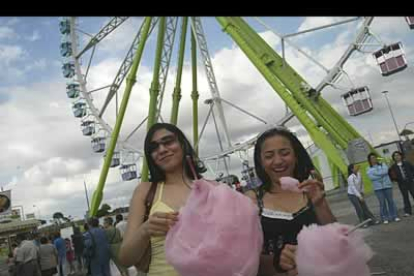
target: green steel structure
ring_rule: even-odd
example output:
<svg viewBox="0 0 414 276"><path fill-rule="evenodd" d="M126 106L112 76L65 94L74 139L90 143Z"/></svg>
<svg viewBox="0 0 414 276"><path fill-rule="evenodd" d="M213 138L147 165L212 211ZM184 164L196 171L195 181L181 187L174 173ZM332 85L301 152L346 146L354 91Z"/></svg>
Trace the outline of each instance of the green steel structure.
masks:
<svg viewBox="0 0 414 276"><path fill-rule="evenodd" d="M163 120L160 116L164 91L176 31L180 33L175 84L172 95L171 124L177 124L181 97L181 85L187 34L190 33L191 53L192 90L193 142L198 153L198 143L205 127L199 133L198 102L199 96L197 80L197 47L204 66L212 97L208 102L210 109L208 116L213 116L223 156L244 148L231 145L227 124L223 114L222 104L231 104L220 97L207 47L207 45L200 18L182 18L180 28L176 28L179 18L163 17L156 18L146 17L143 21L138 33L133 42L100 112L92 110L97 113L96 120L112 134L98 184L92 199L90 215L95 215L101 203L106 180L115 149L132 88L136 81L136 77L145 46L152 31L157 30L155 56L149 102L148 116L139 126L146 122L148 130L155 122ZM216 19L222 30L234 41L273 89L285 103L291 112L286 121L295 116L304 127L316 145L323 150L329 160L336 186L339 186L341 176L346 177L349 158L362 166L362 172L367 166L367 161L349 156L359 145L364 154L369 151L375 151L372 147L343 117L339 115L321 95L320 92L326 83L336 78L346 60L342 59L328 74L330 79L319 87L313 88L284 58L284 53L280 55L241 17L217 17ZM103 112L120 87L120 83L127 75L126 86L113 130L101 120ZM127 18L115 18L106 28L91 40L84 49L77 53L75 44L73 48L77 58L104 38ZM148 169L144 159L141 175L141 181L148 181ZM373 19L369 18L364 21L364 27L357 38L364 41L365 29ZM84 79L78 78L81 88L86 91ZM366 187L370 191L370 183L364 175ZM75 69L80 76L79 67L75 58ZM358 47L349 49L349 54ZM75 28L73 21L71 21L73 31ZM85 93L86 101L90 100ZM246 144L252 145L254 140ZM224 146L220 141L224 139ZM287 39L282 43L288 43Z"/></svg>

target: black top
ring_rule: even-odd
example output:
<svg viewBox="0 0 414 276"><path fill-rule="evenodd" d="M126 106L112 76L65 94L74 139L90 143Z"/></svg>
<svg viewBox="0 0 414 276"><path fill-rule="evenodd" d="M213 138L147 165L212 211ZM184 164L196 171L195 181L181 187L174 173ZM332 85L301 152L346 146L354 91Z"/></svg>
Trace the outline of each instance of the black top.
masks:
<svg viewBox="0 0 414 276"><path fill-rule="evenodd" d="M399 183L408 182L414 182L414 166L410 164L410 163L406 161L402 161L402 169L404 170L405 178L403 175L399 166L395 163L391 166L388 172L390 179Z"/></svg>
<svg viewBox="0 0 414 276"><path fill-rule="evenodd" d="M277 272L284 272L279 265L280 254L285 244L290 244L297 245L297 236L304 226L318 223L314 209L311 201L309 200L307 205L295 213L289 213L271 210L264 208L263 199L264 193L260 188L257 194L257 200L260 211L262 228L264 236L264 241L262 254L267 255L274 255L273 264Z"/></svg>
<svg viewBox="0 0 414 276"><path fill-rule="evenodd" d="M72 237L72 243L74 247L75 253L76 255L80 255L80 257L83 253L84 247L84 239L82 234L80 233L76 234L73 234Z"/></svg>

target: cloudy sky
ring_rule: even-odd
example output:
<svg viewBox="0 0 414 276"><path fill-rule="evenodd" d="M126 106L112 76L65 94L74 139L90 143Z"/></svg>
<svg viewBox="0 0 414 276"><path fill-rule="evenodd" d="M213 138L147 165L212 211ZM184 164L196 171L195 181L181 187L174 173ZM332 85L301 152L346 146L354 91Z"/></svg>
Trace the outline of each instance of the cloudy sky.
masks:
<svg viewBox="0 0 414 276"><path fill-rule="evenodd" d="M57 210L69 215L82 217L87 208L83 183L85 182L91 198L98 181L103 159L101 154L93 153L89 137L82 136L79 119L73 116L70 99L66 97L66 84L68 80L63 77L61 69L62 63L59 48L62 37L58 29L59 19L55 17L16 18L4 17L0 20L0 125L1 134L0 182L3 189L12 189L13 206L23 206L25 213L33 213L47 219ZM394 140L397 136L382 91L388 89L390 102L400 131L408 122L414 122L413 104L414 100L413 86L414 36L403 17L380 17L373 20L371 31L385 44L402 41L409 66L402 72L386 77L382 77L371 52L381 47L372 40L365 53L355 52L344 67L350 78L344 78L339 84L340 90L329 87L322 91L323 97L369 141L375 145ZM213 18L202 18L215 75L221 96L225 100L272 123L276 123L286 113L283 103L241 51ZM141 23L143 18L130 18L114 32L97 45L90 67L86 84L88 91L111 84ZM361 21L351 23L294 37L290 40L328 69L332 67L355 37ZM124 140L148 113L148 103L155 49L156 35L155 30L149 38L121 130L120 140ZM228 105L223 105L232 143L242 142L264 129L265 125ZM260 18L275 31L286 34L340 21L345 18L319 17ZM110 169L103 200L114 208L127 205L137 181L120 182L119 168ZM375 110L357 117L349 117L340 97L347 89L368 85ZM191 69L189 55L190 46L187 42L182 87L182 97L178 124L191 140ZM286 59L312 86L316 87L325 75L323 70L292 47L286 46ZM177 49L175 45L166 86L162 114L165 121L169 121L172 91L174 87L176 69ZM200 156L206 156L220 152L213 122L210 118L200 144ZM199 63L199 82L200 104L199 127L200 131L209 108L203 101L211 97L203 66ZM94 17L90 18L78 18L78 29L89 34L96 34L111 18ZM252 18L246 18L252 26L279 54L281 47L280 39ZM307 146L312 144L302 126L293 120L289 124ZM129 143L136 149L141 149L145 133L143 127L130 138ZM241 162L240 157L251 159L251 151L246 156L232 155L229 160L231 170L239 174ZM101 108L108 89L92 93L94 107ZM111 127L115 121L115 105L113 100L103 117ZM209 176L224 170L222 162L209 162ZM124 162L140 162L137 156L126 153L122 156ZM88 36L78 33L78 47L82 48L88 40ZM85 73L92 50L82 57L82 69ZM125 84L119 90L121 99ZM414 128L414 123L408 127Z"/></svg>

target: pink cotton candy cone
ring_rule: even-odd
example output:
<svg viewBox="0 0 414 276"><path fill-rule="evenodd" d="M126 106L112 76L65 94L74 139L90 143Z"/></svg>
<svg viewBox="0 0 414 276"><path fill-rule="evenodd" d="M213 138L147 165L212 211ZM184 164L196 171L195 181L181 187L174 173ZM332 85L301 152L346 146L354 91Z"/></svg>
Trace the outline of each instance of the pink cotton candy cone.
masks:
<svg viewBox="0 0 414 276"><path fill-rule="evenodd" d="M280 178L281 188L284 190L292 191L294 192L301 193L302 191L302 190L298 188L299 182L297 179L290 177L282 177Z"/></svg>
<svg viewBox="0 0 414 276"><path fill-rule="evenodd" d="M258 272L259 260L263 242L263 236L257 206L248 198L225 185L214 183L204 180L198 180L193 183L193 188L185 206L180 212L179 220L167 234L165 244L166 259L176 270L182 276L256 276Z"/></svg>
<svg viewBox="0 0 414 276"><path fill-rule="evenodd" d="M334 223L323 226L311 225L302 229L298 236L298 246L296 254L296 263L299 276L369 276L370 272L367 263L371 258L373 254L368 245L364 242L361 230L354 231L348 235L348 231L353 227L337 223Z"/></svg>

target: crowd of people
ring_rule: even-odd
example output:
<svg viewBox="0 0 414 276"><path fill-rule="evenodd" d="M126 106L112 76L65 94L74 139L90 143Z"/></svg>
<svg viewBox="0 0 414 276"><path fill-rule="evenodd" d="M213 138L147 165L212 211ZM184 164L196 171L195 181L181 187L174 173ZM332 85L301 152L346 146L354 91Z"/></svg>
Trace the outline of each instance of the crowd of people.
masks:
<svg viewBox="0 0 414 276"><path fill-rule="evenodd" d="M126 222L121 214L117 214L115 224L112 217L105 217L103 225L99 225L99 219L95 217L90 218L84 226L84 232L82 233L79 227L74 227L74 234L69 238L62 238L59 231L49 236L30 233L21 233L16 236L16 243L12 244L10 253L7 261L10 276L51 276L55 275L64 276L73 275L76 273L83 275L100 276L111 276L110 265L111 259L120 275L125 276L129 275L127 268L120 265L117 257L125 230Z"/></svg>
<svg viewBox="0 0 414 276"><path fill-rule="evenodd" d="M362 177L358 165L352 164L348 165L348 196L351 202L354 207L360 222L371 219L371 222L365 226L382 223L387 224L394 221L396 222L400 221L395 201L393 197L393 182L397 183L403 199L404 209L404 217L412 216L412 211L409 194L414 198L414 166L404 159L403 153L399 151L395 151L392 155L393 164L389 167L384 162L380 162L378 156L374 153L370 153L367 158L369 167L366 173L373 185L373 189L378 200L379 204L379 209L380 219L376 218L369 209L365 200Z"/></svg>

